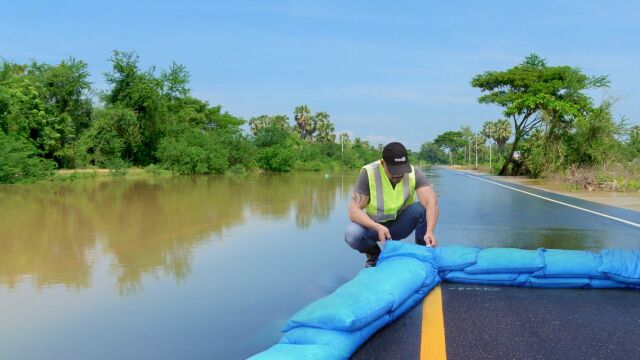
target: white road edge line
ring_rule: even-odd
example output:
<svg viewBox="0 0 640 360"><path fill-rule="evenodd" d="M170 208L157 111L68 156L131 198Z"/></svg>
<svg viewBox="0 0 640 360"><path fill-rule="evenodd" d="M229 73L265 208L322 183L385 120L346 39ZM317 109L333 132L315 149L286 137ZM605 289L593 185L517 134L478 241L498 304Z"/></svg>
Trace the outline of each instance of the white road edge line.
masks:
<svg viewBox="0 0 640 360"><path fill-rule="evenodd" d="M510 189L516 191L532 196L562 205L579 210L584 211L589 213L607 218L611 220L617 221L635 227L640 228L640 224L630 221L598 212L577 206L553 199L532 193L516 188L502 184L476 176L472 175L460 171L449 169L445 169L457 173L479 180L487 182Z"/></svg>

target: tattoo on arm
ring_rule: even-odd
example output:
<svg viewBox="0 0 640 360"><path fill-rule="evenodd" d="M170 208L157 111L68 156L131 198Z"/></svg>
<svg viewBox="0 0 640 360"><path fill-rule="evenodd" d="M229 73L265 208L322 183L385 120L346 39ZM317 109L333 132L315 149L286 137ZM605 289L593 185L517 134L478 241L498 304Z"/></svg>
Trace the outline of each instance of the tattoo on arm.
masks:
<svg viewBox="0 0 640 360"><path fill-rule="evenodd" d="M365 207L369 202L369 196L364 195L356 192L354 192L352 196L352 202L361 209Z"/></svg>

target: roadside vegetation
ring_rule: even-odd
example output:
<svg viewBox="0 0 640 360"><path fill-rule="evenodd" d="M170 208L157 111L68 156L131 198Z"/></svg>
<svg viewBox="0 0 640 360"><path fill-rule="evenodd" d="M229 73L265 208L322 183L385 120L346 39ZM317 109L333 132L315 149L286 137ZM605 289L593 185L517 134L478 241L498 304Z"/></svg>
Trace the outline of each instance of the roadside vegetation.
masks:
<svg viewBox="0 0 640 360"><path fill-rule="evenodd" d="M345 133L337 134L328 112L315 112L306 105L297 106L291 114L267 114L244 120L191 95L189 73L183 65L173 63L166 69L142 69L137 54L130 52L115 51L109 60L112 70L104 74L108 89L98 91L91 86L86 62L70 58L53 65L36 62L21 64L4 61L0 64L0 183L24 183L56 178L66 180L90 176L86 170L118 177L134 169L146 169L145 174L183 174L240 173L248 171L331 171L357 168L380 157L381 145L375 146L359 138L352 139ZM586 91L609 87L608 77L586 75L581 69L569 66L551 66L538 55L531 54L520 64L502 71L487 71L474 77L470 85L481 90L480 103L497 105L503 108L503 118L485 122L480 130L465 126L460 129L447 131L421 146L419 153L410 155L421 164L444 164L464 166L500 175L527 175L534 178L561 177L575 189L630 191L640 191L640 126L629 126L626 118L614 119L613 110L615 99L607 98L597 105ZM59 170L80 169L84 174L72 175Z"/></svg>
<svg viewBox="0 0 640 360"><path fill-rule="evenodd" d="M485 122L477 132L466 126L456 131L448 131L423 144L418 154L419 158L432 163L465 166L500 175L527 175L534 178L550 177L563 179L574 189L626 191L640 191L640 125L629 126L626 118L614 119L613 110L615 99L605 98L600 104L594 104L593 99L587 95L587 90L609 87L609 79L605 76L588 76L578 68L567 66L549 66L546 61L537 55L531 54L520 64L504 71L488 71L473 78L470 85L481 90L480 103L497 105L503 108L504 119Z"/></svg>
<svg viewBox="0 0 640 360"><path fill-rule="evenodd" d="M180 174L203 174L260 170L284 172L295 170L329 171L341 168L357 168L377 158L380 150L361 138L350 139L346 133L337 135L327 112L313 112L304 104L293 111L293 121L286 115L262 115L246 121L192 96L189 86L189 74L184 66L174 63L160 72L154 67L142 69L137 55L132 52L115 51L109 61L113 68L104 75L109 88L100 92L92 88L86 62L70 58L53 65L36 62L21 64L4 61L0 64L0 183L20 183L51 179L55 169L110 169L113 176L124 175L130 167L151 168L150 173L166 170Z"/></svg>

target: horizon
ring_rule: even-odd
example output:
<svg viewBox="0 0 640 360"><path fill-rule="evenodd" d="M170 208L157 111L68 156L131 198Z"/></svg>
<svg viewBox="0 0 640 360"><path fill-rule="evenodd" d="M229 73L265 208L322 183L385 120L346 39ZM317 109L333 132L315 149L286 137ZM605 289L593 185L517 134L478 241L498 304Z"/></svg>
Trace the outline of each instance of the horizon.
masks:
<svg viewBox="0 0 640 360"><path fill-rule="evenodd" d="M8 61L57 63L70 56L87 63L94 89L107 89L103 74L111 69L108 60L114 50L135 51L140 57L141 67L167 68L173 61L185 65L190 74L192 95L246 120L264 114L285 114L291 119L295 106L307 104L313 112L324 111L330 114L337 133L345 132L376 144L400 141L413 150L447 130L457 130L465 124L478 132L485 121L502 118L501 110L498 106L478 104L479 91L469 85L473 76L489 70L503 70L519 64L528 53L538 53L550 66L563 65L578 66L588 75L609 75L611 88L589 92L596 103L608 96L618 99L613 110L616 119L627 118L629 124L640 123L640 102L637 85L640 75L634 68L640 59L640 48L629 46L640 33L640 3L631 1L610 4L572 1L560 3L514 4L507 1L492 1L479 4L444 4L428 5L410 1L394 6L381 2L329 3L274 2L268 5L255 1L215 3L193 1L178 8L167 2L140 1L135 4L117 1L106 4L77 4L69 0L50 5L39 0L8 4L0 18L0 56Z"/></svg>

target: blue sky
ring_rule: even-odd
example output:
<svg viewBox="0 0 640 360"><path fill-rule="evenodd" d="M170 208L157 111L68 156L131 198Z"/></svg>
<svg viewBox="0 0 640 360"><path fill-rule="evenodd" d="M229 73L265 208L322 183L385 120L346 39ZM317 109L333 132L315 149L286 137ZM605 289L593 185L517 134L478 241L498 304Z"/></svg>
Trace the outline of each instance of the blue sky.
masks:
<svg viewBox="0 0 640 360"><path fill-rule="evenodd" d="M447 130L454 130L465 124L478 131L484 121L501 117L499 107L477 104L478 91L468 85L472 77L487 70L502 70L519 63L528 53L535 52L547 59L549 64L578 66L590 75L610 75L612 87L591 93L598 102L604 95L619 98L615 108L616 116L626 115L632 123L640 123L640 41L640 1L458 1L438 2L416 1L128 1L3 1L0 17L0 56L10 61L25 62L31 59L52 63L71 56L88 62L95 88L105 88L103 73L109 70L108 59L113 49L137 51L145 68L152 64L164 69L173 61L186 65L191 74L193 94L246 119L261 114L291 114L295 105L306 104L314 111L328 111L338 131L347 131L377 144L399 139L413 149Z"/></svg>

